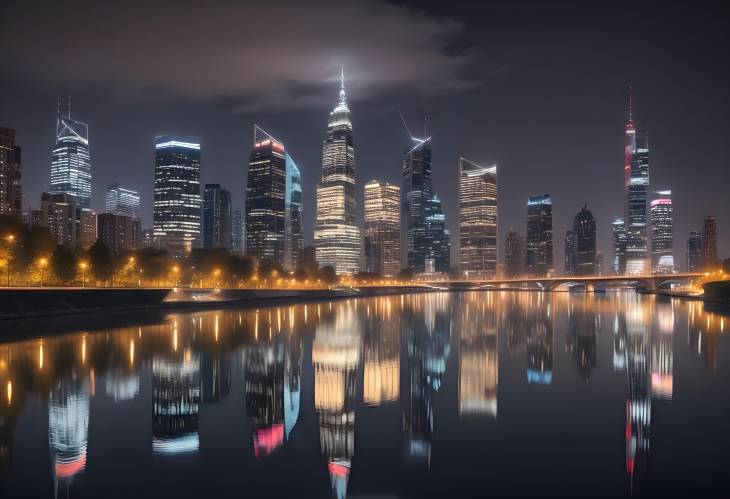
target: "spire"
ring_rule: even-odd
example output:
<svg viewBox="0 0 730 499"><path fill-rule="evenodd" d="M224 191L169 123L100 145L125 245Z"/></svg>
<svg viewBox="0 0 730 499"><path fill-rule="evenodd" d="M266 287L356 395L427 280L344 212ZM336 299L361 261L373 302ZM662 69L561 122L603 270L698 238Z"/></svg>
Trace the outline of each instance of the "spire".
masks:
<svg viewBox="0 0 730 499"><path fill-rule="evenodd" d="M633 123L633 112L632 93L632 89L631 82L629 82L628 93L628 123L634 124Z"/></svg>
<svg viewBox="0 0 730 499"><path fill-rule="evenodd" d="M347 102L346 97L344 81L344 67L345 66L341 65L341 85L339 93L339 106L347 106Z"/></svg>

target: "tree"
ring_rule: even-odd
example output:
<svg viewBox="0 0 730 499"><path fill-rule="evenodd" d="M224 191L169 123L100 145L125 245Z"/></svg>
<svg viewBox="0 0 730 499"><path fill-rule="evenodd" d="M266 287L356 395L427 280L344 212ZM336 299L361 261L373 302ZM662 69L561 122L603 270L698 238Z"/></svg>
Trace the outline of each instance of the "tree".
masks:
<svg viewBox="0 0 730 499"><path fill-rule="evenodd" d="M76 257L73 252L61 245L57 245L53 253L51 261L51 265L53 272L56 277L62 284L66 284L72 280L76 274Z"/></svg>
<svg viewBox="0 0 730 499"><path fill-rule="evenodd" d="M330 285L338 283L338 277L336 274L335 269L331 266L326 266L319 269L318 274L319 278L325 283Z"/></svg>
<svg viewBox="0 0 730 499"><path fill-rule="evenodd" d="M231 275L231 279L233 282L240 281L248 281L253 275L255 267L255 261L250 257L233 254L229 254L227 267Z"/></svg>
<svg viewBox="0 0 730 499"><path fill-rule="evenodd" d="M148 281L154 281L167 280L172 264L172 260L166 251L152 248L145 248L138 252L136 258L138 269L140 271L140 279Z"/></svg>
<svg viewBox="0 0 730 499"><path fill-rule="evenodd" d="M413 280L415 276L415 272L413 268L409 267L403 269L398 273L397 278L398 280L409 281L409 280Z"/></svg>
<svg viewBox="0 0 730 499"><path fill-rule="evenodd" d="M106 282L113 276L114 270L114 264L109 247L105 243L98 239L88 250L88 254L90 270L93 276L98 280Z"/></svg>

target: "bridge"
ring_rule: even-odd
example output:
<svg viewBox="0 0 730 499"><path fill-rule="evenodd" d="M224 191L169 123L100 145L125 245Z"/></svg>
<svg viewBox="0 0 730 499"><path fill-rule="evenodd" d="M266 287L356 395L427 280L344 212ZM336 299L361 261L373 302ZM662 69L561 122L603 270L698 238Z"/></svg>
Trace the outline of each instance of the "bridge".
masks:
<svg viewBox="0 0 730 499"><path fill-rule="evenodd" d="M593 292L596 288L619 287L632 287L637 289L658 290L665 286L672 284L685 284L693 280L697 280L705 275L701 273L678 273L677 274L651 275L591 276L586 277L570 276L552 277L475 280L430 281L426 283L436 287L447 287L454 290L501 289L516 289L553 291L562 286L584 286L586 291Z"/></svg>

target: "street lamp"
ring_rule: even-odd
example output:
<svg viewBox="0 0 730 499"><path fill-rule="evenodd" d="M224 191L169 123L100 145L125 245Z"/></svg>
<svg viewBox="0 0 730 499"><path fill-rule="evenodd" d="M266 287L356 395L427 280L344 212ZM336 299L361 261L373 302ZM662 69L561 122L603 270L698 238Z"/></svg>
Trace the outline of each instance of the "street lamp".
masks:
<svg viewBox="0 0 730 499"><path fill-rule="evenodd" d="M10 248L8 249L7 270L7 287L10 287L10 274L11 260L12 254ZM12 246L15 240L15 236L12 234L8 234L5 239L8 243L9 247Z"/></svg>
<svg viewBox="0 0 730 499"><path fill-rule="evenodd" d="M82 270L82 287L85 288L85 280L86 270L88 266L89 265L85 262L80 262L80 264L79 265Z"/></svg>
<svg viewBox="0 0 730 499"><path fill-rule="evenodd" d="M39 265L41 269L41 273L40 286L43 287L44 270L47 265L48 261L46 258L40 258L39 263Z"/></svg>

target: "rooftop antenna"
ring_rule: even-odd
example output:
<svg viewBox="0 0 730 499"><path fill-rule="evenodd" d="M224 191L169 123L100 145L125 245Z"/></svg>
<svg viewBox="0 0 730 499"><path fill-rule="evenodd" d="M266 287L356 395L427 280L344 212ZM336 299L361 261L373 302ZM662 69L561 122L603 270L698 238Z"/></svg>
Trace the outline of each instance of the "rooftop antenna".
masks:
<svg viewBox="0 0 730 499"><path fill-rule="evenodd" d="M69 94L68 99L68 113L67 115L70 120L71 116L71 97Z"/></svg>
<svg viewBox="0 0 730 499"><path fill-rule="evenodd" d="M409 136L412 140L416 140L415 138L409 129L406 123L403 115L401 111L399 110L398 112L402 122Z"/></svg>
<svg viewBox="0 0 730 499"><path fill-rule="evenodd" d="M629 82L628 95L628 119L629 123L633 123L633 114L632 109L633 105L632 100L632 87L631 82Z"/></svg>
<svg viewBox="0 0 730 499"><path fill-rule="evenodd" d="M57 97L57 117L60 117L60 97L61 96Z"/></svg>
<svg viewBox="0 0 730 499"><path fill-rule="evenodd" d="M344 89L344 65L341 64L341 89L345 90Z"/></svg>
<svg viewBox="0 0 730 499"><path fill-rule="evenodd" d="M427 117L428 116L424 115L424 140L427 136L428 138L427 129Z"/></svg>

